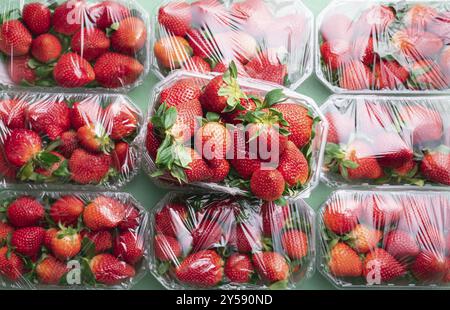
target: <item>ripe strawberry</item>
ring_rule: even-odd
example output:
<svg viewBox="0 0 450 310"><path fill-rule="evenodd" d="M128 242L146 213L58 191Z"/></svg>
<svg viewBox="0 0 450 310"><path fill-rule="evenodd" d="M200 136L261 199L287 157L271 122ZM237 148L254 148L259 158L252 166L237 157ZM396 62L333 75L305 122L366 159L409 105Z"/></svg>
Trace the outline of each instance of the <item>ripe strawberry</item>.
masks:
<svg viewBox="0 0 450 310"><path fill-rule="evenodd" d="M176 268L175 273L178 280L186 284L198 287L204 287L204 288L216 286L222 280L223 274L223 267L224 263L222 259L215 251L209 250L204 250L187 256Z"/></svg>
<svg viewBox="0 0 450 310"><path fill-rule="evenodd" d="M429 251L425 251L418 254L414 263L411 268L413 274L419 281L424 282L439 282L443 279L447 272L447 262L445 256L439 253L434 253Z"/></svg>
<svg viewBox="0 0 450 310"><path fill-rule="evenodd" d="M188 71L192 71L202 73L207 73L211 72L211 67L209 63L204 60L204 59L197 56L193 56L189 59L188 59L182 67L182 69Z"/></svg>
<svg viewBox="0 0 450 310"><path fill-rule="evenodd" d="M362 35L372 35L377 38L383 35L394 21L396 17L395 10L391 7L384 5L377 5L372 6L364 12L357 22L354 30Z"/></svg>
<svg viewBox="0 0 450 310"><path fill-rule="evenodd" d="M245 117L248 124L246 128L248 133L250 150L258 154L258 158L264 161L278 161L281 155L286 149L288 141L288 135L289 131L282 127L280 123L284 123L286 125L285 120L279 115L270 111L271 112L262 111L248 112Z"/></svg>
<svg viewBox="0 0 450 310"><path fill-rule="evenodd" d="M346 39L351 36L353 31L352 24L352 20L345 15L338 13L334 13L324 17L322 24L320 26L320 31L322 36L324 40L329 41L337 39Z"/></svg>
<svg viewBox="0 0 450 310"><path fill-rule="evenodd" d="M194 138L194 142L195 148L202 156L204 158L207 160L218 159L225 159L226 155L229 150L231 146L231 136L227 128L222 124L218 122L212 121L202 126L196 133Z"/></svg>
<svg viewBox="0 0 450 310"><path fill-rule="evenodd" d="M253 266L251 260L248 255L241 254L237 253L233 253L227 260L225 264L224 271L225 275L231 282L236 283L246 283L250 282L251 278L255 271Z"/></svg>
<svg viewBox="0 0 450 310"><path fill-rule="evenodd" d="M368 253L364 261L363 272L364 277L368 277L371 273L375 272L375 277L379 277L382 282L390 281L402 276L406 273L405 267L386 251L380 248L377 248L372 251Z"/></svg>
<svg viewBox="0 0 450 310"><path fill-rule="evenodd" d="M47 256L41 261L36 265L36 273L39 283L49 285L55 285L59 284L62 278L69 270L65 263L58 260L52 255Z"/></svg>
<svg viewBox="0 0 450 310"><path fill-rule="evenodd" d="M23 84L30 85L34 85L36 81L36 76L35 71L29 66L30 56L23 56L21 57L13 57L7 60L7 65L8 73L13 83L20 85Z"/></svg>
<svg viewBox="0 0 450 310"><path fill-rule="evenodd" d="M356 201L351 197L344 197L338 200L334 200L327 205L324 210L323 215L323 220L325 227L334 233L340 235L346 234L355 228L358 223L358 219L361 213L362 205L357 201Z"/></svg>
<svg viewBox="0 0 450 310"><path fill-rule="evenodd" d="M10 129L25 128L25 106L21 101L13 99L6 99L0 101L0 119L3 123L5 125Z"/></svg>
<svg viewBox="0 0 450 310"><path fill-rule="evenodd" d="M350 241L350 245L359 253L366 253L370 251L375 248L380 241L382 237L382 231L375 229L373 229L369 226L358 224L349 234Z"/></svg>
<svg viewBox="0 0 450 310"><path fill-rule="evenodd" d="M31 45L32 41L32 37L28 29L18 20L9 20L0 25L0 51L4 53L9 56L21 56L25 55L29 52Z"/></svg>
<svg viewBox="0 0 450 310"><path fill-rule="evenodd" d="M194 150L186 147L186 153L189 154L192 160L184 170L186 176L187 183L200 182L208 180L212 177L212 172L208 166L205 160L203 160L199 154Z"/></svg>
<svg viewBox="0 0 450 310"><path fill-rule="evenodd" d="M212 71L215 72L220 73L224 73L227 71L230 64L230 62L226 60L223 60L217 63ZM238 76L241 77L249 77L244 66L243 65L239 63L235 63L237 68Z"/></svg>
<svg viewBox="0 0 450 310"><path fill-rule="evenodd" d="M85 125L98 122L98 120L102 119L104 113L103 109L99 103L94 100L90 100L86 99L86 100L74 103L70 111L70 119L72 127L76 130Z"/></svg>
<svg viewBox="0 0 450 310"><path fill-rule="evenodd" d="M248 180L252 177L253 173L261 168L261 161L255 157L255 158L249 157L251 156L247 153L246 153L243 158L235 158L230 160L232 166L243 179Z"/></svg>
<svg viewBox="0 0 450 310"><path fill-rule="evenodd" d="M210 167L211 177L209 178L209 182L214 183L219 183L223 181L229 174L230 170L230 166L229 162L225 159L214 159L207 162L209 169Z"/></svg>
<svg viewBox="0 0 450 310"><path fill-rule="evenodd" d="M2 243L7 240L8 236L14 231L14 228L8 224L3 222L0 222L0 244L4 244Z"/></svg>
<svg viewBox="0 0 450 310"><path fill-rule="evenodd" d="M253 194L257 197L262 199L266 201L274 201L282 197L285 187L285 182L282 174L278 170L277 169L266 169L259 169L254 172L251 178L250 183L250 187Z"/></svg>
<svg viewBox="0 0 450 310"><path fill-rule="evenodd" d="M246 71L251 78L272 82L277 84L284 85L288 72L287 65L283 64L279 59L278 56L270 52L263 52L258 55L250 60L245 66Z"/></svg>
<svg viewBox="0 0 450 310"><path fill-rule="evenodd" d="M129 144L125 142L121 141L116 143L115 142L115 147L111 154L116 170L125 173L129 173L133 168L133 163L134 159L131 156Z"/></svg>
<svg viewBox="0 0 450 310"><path fill-rule="evenodd" d="M367 199L364 203L362 218L373 227L379 228L391 226L396 224L399 220L401 216L403 210L403 206L393 197L388 195L379 195L377 196L373 196Z"/></svg>
<svg viewBox="0 0 450 310"><path fill-rule="evenodd" d="M110 27L115 23L118 23L127 17L131 16L130 10L125 6L115 1L102 1L90 7L88 12L90 18L95 24L99 29L104 30Z"/></svg>
<svg viewBox="0 0 450 310"><path fill-rule="evenodd" d="M196 80L190 79L186 79L184 80L178 81L171 86L162 90L159 101L161 104L166 103L169 107L173 106L177 106L181 103L189 102L195 99L199 99L202 92L201 87Z"/></svg>
<svg viewBox="0 0 450 310"><path fill-rule="evenodd" d="M24 227L37 225L42 219L43 221L45 211L43 206L34 198L30 196L22 196L13 201L8 207L6 214L8 218L9 223L16 227Z"/></svg>
<svg viewBox="0 0 450 310"><path fill-rule="evenodd" d="M95 74L94 70L88 61L81 57L75 53L68 53L61 56L55 67L53 72L53 76L58 85L64 87L72 88L81 87L85 86L95 80Z"/></svg>
<svg viewBox="0 0 450 310"><path fill-rule="evenodd" d="M137 17L127 17L119 22L118 28L111 36L111 45L114 50L120 53L130 55L134 55L140 51L145 45L147 40L147 32L145 23L141 19Z"/></svg>
<svg viewBox="0 0 450 310"><path fill-rule="evenodd" d="M257 106L255 102L255 99L251 98L241 98L240 101L240 107L239 109L235 109L233 112L225 114L224 117L227 123L233 124L237 125L242 123L242 119L239 119L245 116L247 112L256 110Z"/></svg>
<svg viewBox="0 0 450 310"><path fill-rule="evenodd" d="M106 131L102 126L103 125L96 123L98 124L89 124L79 128L77 131L77 139L80 145L88 151L96 153L102 152L105 153L110 153L113 147L113 143L110 137Z"/></svg>
<svg viewBox="0 0 450 310"><path fill-rule="evenodd" d="M273 203L266 202L261 206L262 226L264 236L272 238L280 233L289 217L290 211L288 205L284 206L279 206Z"/></svg>
<svg viewBox="0 0 450 310"><path fill-rule="evenodd" d="M188 218L188 211L185 205L176 203L172 203L164 206L160 211L156 213L155 218L156 232L162 234L166 236L175 237L182 235L185 229Z"/></svg>
<svg viewBox="0 0 450 310"><path fill-rule="evenodd" d="M71 0L63 3L58 6L54 11L52 18L53 29L58 33L68 36L72 36L84 26L87 18L88 18L87 5L86 1L80 0Z"/></svg>
<svg viewBox="0 0 450 310"><path fill-rule="evenodd" d="M172 2L160 7L158 13L158 21L167 31L170 35L174 35L184 37L190 28L192 19L191 10L191 5L183 1L178 1L176 2Z"/></svg>
<svg viewBox="0 0 450 310"><path fill-rule="evenodd" d="M205 219L200 222L191 233L192 239L192 247L194 251L205 250L210 248L217 247L221 244L222 237L224 233L220 225L216 221L212 220Z"/></svg>
<svg viewBox="0 0 450 310"><path fill-rule="evenodd" d="M370 66L377 61L378 54L374 51L378 44L376 40L375 42L372 37L368 37L365 35L359 37L354 41L353 46L353 54L355 58L361 61L364 65Z"/></svg>
<svg viewBox="0 0 450 310"><path fill-rule="evenodd" d="M216 35L215 39L219 46L227 46L227 49L221 51L225 59L234 59L235 61L244 65L246 64L258 54L259 46L257 42L254 37L247 33L243 31L233 31L231 32L227 32Z"/></svg>
<svg viewBox="0 0 450 310"><path fill-rule="evenodd" d="M262 279L266 281L271 283L276 282L287 280L289 276L289 266L283 256L276 252L259 252L252 255L252 257L255 269Z"/></svg>
<svg viewBox="0 0 450 310"><path fill-rule="evenodd" d="M401 261L405 259L410 257L414 257L418 255L420 250L414 238L408 233L404 231L399 230L395 230L390 232L384 237L383 244L383 248L393 256Z"/></svg>
<svg viewBox="0 0 450 310"><path fill-rule="evenodd" d="M118 228L123 231L128 230L132 230L136 229L139 225L140 223L140 219L141 215L139 209L138 209L131 205L127 205L125 211L125 215L123 220L119 223Z"/></svg>
<svg viewBox="0 0 450 310"><path fill-rule="evenodd" d="M249 221L239 223L236 227L236 244L237 250L241 253L252 253L257 252L262 250L262 233L259 227L253 221Z"/></svg>
<svg viewBox="0 0 450 310"><path fill-rule="evenodd" d="M282 246L285 252L291 259L296 260L302 259L304 257L308 254L308 239L307 235L303 232L299 230L288 230L282 234L281 239Z"/></svg>
<svg viewBox="0 0 450 310"><path fill-rule="evenodd" d="M289 141L287 145L286 149L281 156L278 168L277 168L281 173L283 175L284 179L289 186L294 186L298 184L304 185L307 181L309 177L309 167L308 162L304 156L296 146L293 142Z"/></svg>
<svg viewBox="0 0 450 310"><path fill-rule="evenodd" d="M113 237L111 233L107 230L101 230L99 231L86 233L82 233L82 237L84 238L88 238L94 245L96 254L105 252L111 250L113 247Z"/></svg>
<svg viewBox="0 0 450 310"><path fill-rule="evenodd" d="M69 170L71 173L71 179L75 182L81 184L97 184L101 182L107 177L109 172L111 161L110 155L104 154L93 154L89 153L82 149L76 149L73 153L68 162Z"/></svg>
<svg viewBox="0 0 450 310"><path fill-rule="evenodd" d="M418 61L436 56L443 47L443 41L436 35L430 32L420 31L415 30L417 29L407 29L405 30L400 30L392 35L392 41L395 47L400 50L403 54L412 59Z"/></svg>
<svg viewBox="0 0 450 310"><path fill-rule="evenodd" d="M425 151L420 167L420 171L424 177L433 182L450 185L450 149L444 146L441 146L434 150L430 151Z"/></svg>
<svg viewBox="0 0 450 310"><path fill-rule="evenodd" d="M117 227L122 220L124 219L125 215L125 206L119 201L115 199L105 196L98 196L89 204L85 208L83 214L83 220L86 226L92 230L97 231L107 229L111 229Z"/></svg>
<svg viewBox="0 0 450 310"><path fill-rule="evenodd" d="M17 167L21 167L41 152L42 148L42 143L41 139L38 134L33 131L26 129L14 129L7 138L5 142L5 151L6 157L9 163Z"/></svg>
<svg viewBox="0 0 450 310"><path fill-rule="evenodd" d="M50 63L57 60L60 56L62 51L62 46L58 38L51 34L46 33L39 36L32 40L31 53L35 59L43 63Z"/></svg>
<svg viewBox="0 0 450 310"><path fill-rule="evenodd" d="M351 47L348 41L340 39L331 41L327 41L322 44L320 48L322 58L324 62L328 69L333 70L342 70L344 64L348 63L352 58Z"/></svg>
<svg viewBox="0 0 450 310"><path fill-rule="evenodd" d="M79 31L72 37L71 46L72 50L88 61L93 61L105 53L109 50L111 44L109 39L105 33L101 30L97 28L84 28Z"/></svg>
<svg viewBox="0 0 450 310"><path fill-rule="evenodd" d="M417 31L423 30L427 28L427 27L433 20L438 14L435 8L425 4L415 4L408 10L403 18L406 25Z"/></svg>
<svg viewBox="0 0 450 310"><path fill-rule="evenodd" d="M363 269L363 265L361 260L356 252L349 246L343 242L339 242L332 248L329 254L330 258L328 262L328 267L331 274L338 277L358 277L362 275Z"/></svg>
<svg viewBox="0 0 450 310"><path fill-rule="evenodd" d="M449 77L442 72L440 67L435 61L431 60L420 60L413 64L411 70L411 77L413 82L412 84L412 88L421 90L434 89L443 89L447 88L450 82Z"/></svg>
<svg viewBox="0 0 450 310"><path fill-rule="evenodd" d="M408 70L395 60L381 60L376 63L374 68L375 80L375 84L378 89L398 89L405 86L404 85L408 80L410 75Z"/></svg>
<svg viewBox="0 0 450 310"><path fill-rule="evenodd" d="M105 110L105 117L112 123L112 127L110 130L110 134L111 138L115 140L119 140L128 137L137 131L138 123L138 119L137 117L138 111L128 104L123 102L116 101L108 106Z"/></svg>
<svg viewBox="0 0 450 310"><path fill-rule="evenodd" d="M74 151L79 148L79 145L76 131L72 130L68 130L70 131L63 132L61 135L60 140L60 144L59 148L58 148L62 155L66 157L66 158L70 158Z"/></svg>
<svg viewBox="0 0 450 310"><path fill-rule="evenodd" d="M0 275L4 276L8 279L12 281L17 281L21 278L25 271L24 263L20 257L13 252L12 251L8 257L9 249L6 247L2 247L0 250Z"/></svg>
<svg viewBox="0 0 450 310"><path fill-rule="evenodd" d="M136 264L142 259L144 252L144 243L143 236L137 234L137 233L129 231L120 233L114 240L114 244L113 247L114 255L119 258L132 265Z"/></svg>
<svg viewBox="0 0 450 310"><path fill-rule="evenodd" d="M180 68L185 61L190 58L193 54L192 48L187 40L182 37L176 36L172 36L168 37L165 37L161 39L154 44L154 53L159 65L164 68L172 70Z"/></svg>
<svg viewBox="0 0 450 310"><path fill-rule="evenodd" d="M377 151L376 157L379 163L382 167L391 168L398 168L402 166L406 163L412 160L414 156L412 146L408 145L406 141L396 132L386 132L383 134L378 135L375 141L375 148Z"/></svg>
<svg viewBox="0 0 450 310"><path fill-rule="evenodd" d="M54 236L51 242L51 250L55 257L61 260L68 260L76 256L81 250L82 239L80 235L77 231L72 228L66 228L68 229L59 230Z"/></svg>
<svg viewBox="0 0 450 310"><path fill-rule="evenodd" d="M116 53L109 52L104 54L97 59L94 68L96 80L104 87L109 88L115 88L128 86L136 82L144 71L144 68L141 63L134 58Z"/></svg>
<svg viewBox="0 0 450 310"><path fill-rule="evenodd" d="M443 134L443 121L439 112L429 108L417 105L406 105L401 107L399 113L401 119L404 123L404 130L412 131L412 139L414 145L422 144L427 142L440 140Z"/></svg>
<svg viewBox="0 0 450 310"><path fill-rule="evenodd" d="M48 228L45 233L43 245L49 250L51 250L51 244L53 239L56 235L58 232L59 231L55 228Z"/></svg>
<svg viewBox="0 0 450 310"><path fill-rule="evenodd" d="M51 102L51 105L46 101L42 101L30 106L27 111L28 119L33 130L45 135L52 140L55 140L60 137L62 133L70 129L70 110L66 103L61 101Z"/></svg>
<svg viewBox="0 0 450 310"><path fill-rule="evenodd" d="M45 230L41 227L23 227L25 228L20 228L14 231L11 238L11 244L14 248L16 252L26 256L32 257L36 257L42 247L45 235Z"/></svg>
<svg viewBox="0 0 450 310"><path fill-rule="evenodd" d="M145 145L148 153L150 155L152 160L156 160L157 154L157 152L160 146L161 142L160 138L155 133L153 124L150 121L147 125L147 132Z"/></svg>
<svg viewBox="0 0 450 310"><path fill-rule="evenodd" d="M43 4L38 2L34 2L25 5L22 10L22 15L23 21L32 34L36 35L40 35L46 33L50 30L51 24L51 12L49 8Z"/></svg>
<svg viewBox="0 0 450 310"><path fill-rule="evenodd" d="M94 275L97 282L102 283L108 285L114 285L118 284L126 279L134 277L136 272L134 268L130 265L118 259L110 254L99 254L91 259L90 265L91 270Z"/></svg>
<svg viewBox="0 0 450 310"><path fill-rule="evenodd" d="M349 90L356 90L371 89L374 84L374 80L373 73L370 68L365 65L359 61L352 61L343 65L341 75L339 79L339 85L343 88Z"/></svg>
<svg viewBox="0 0 450 310"><path fill-rule="evenodd" d="M16 179L18 171L17 167L12 166L8 161L4 153L3 149L0 149L0 176L4 178L6 180L12 181Z"/></svg>
<svg viewBox="0 0 450 310"><path fill-rule="evenodd" d="M214 38L210 38L210 36L208 36L208 32L203 32L197 29L189 29L186 34L187 40L192 50L192 54L203 59L208 58L216 57L215 55L217 47L217 43ZM222 71L224 72L227 70L228 66Z"/></svg>
<svg viewBox="0 0 450 310"><path fill-rule="evenodd" d="M75 196L71 195L65 195L60 198L51 205L49 213L50 216L55 223L60 223L66 226L73 225L77 223L78 219L83 212L84 204L82 200Z"/></svg>
<svg viewBox="0 0 450 310"><path fill-rule="evenodd" d="M155 257L159 260L164 262L169 261L177 261L178 258L182 256L182 249L180 244L176 238L159 234L155 236L154 241L154 245Z"/></svg>
<svg viewBox="0 0 450 310"><path fill-rule="evenodd" d="M408 178L413 171L417 171L417 165L415 161L413 160L407 162L402 166L393 170L395 174L399 176L400 177L404 177Z"/></svg>

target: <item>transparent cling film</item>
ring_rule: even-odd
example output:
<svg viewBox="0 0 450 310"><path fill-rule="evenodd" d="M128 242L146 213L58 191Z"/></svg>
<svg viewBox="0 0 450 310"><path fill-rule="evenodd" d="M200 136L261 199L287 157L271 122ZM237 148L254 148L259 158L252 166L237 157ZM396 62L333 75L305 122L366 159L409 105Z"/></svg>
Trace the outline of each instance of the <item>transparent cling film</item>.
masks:
<svg viewBox="0 0 450 310"><path fill-rule="evenodd" d="M269 81L295 89L313 72L313 15L301 1L295 0L282 1L276 0L172 0L164 0L153 19L152 48L152 68L161 79L173 70L180 68L201 73L223 73L232 61L236 61L240 76Z"/></svg>
<svg viewBox="0 0 450 310"><path fill-rule="evenodd" d="M21 92L10 91L0 94L0 174L2 187L44 188L57 188L64 189L68 187L117 189L131 180L137 173L140 166L143 135L142 125L143 119L142 113L127 96L114 94L108 95L93 94Z"/></svg>
<svg viewBox="0 0 450 310"><path fill-rule="evenodd" d="M335 0L318 16L316 34L316 73L320 80L335 93L414 93L429 94L449 93L450 89L450 7L447 1L375 1Z"/></svg>
<svg viewBox="0 0 450 310"><path fill-rule="evenodd" d="M147 267L149 225L147 211L128 193L106 192L101 193L89 192L72 192L19 191L7 190L0 194L1 205L0 222L0 286L7 288L28 289L129 289L142 278Z"/></svg>
<svg viewBox="0 0 450 310"><path fill-rule="evenodd" d="M151 213L150 271L165 288L174 289L291 289L311 276L314 270L315 254L314 213L303 200L290 201L283 205L222 194L206 194L200 195L181 193L168 193Z"/></svg>
<svg viewBox="0 0 450 310"><path fill-rule="evenodd" d="M359 190L341 190L334 192L324 204L319 213L320 254L319 263L320 272L338 288L399 288L403 287L414 288L449 288L450 278L450 191L433 191L386 189L377 191Z"/></svg>
<svg viewBox="0 0 450 310"><path fill-rule="evenodd" d="M16 89L38 88L47 89L57 87L84 90L128 91L142 83L150 68L150 20L146 12L133 0L26 0L22 1L4 0L0 5L0 86Z"/></svg>

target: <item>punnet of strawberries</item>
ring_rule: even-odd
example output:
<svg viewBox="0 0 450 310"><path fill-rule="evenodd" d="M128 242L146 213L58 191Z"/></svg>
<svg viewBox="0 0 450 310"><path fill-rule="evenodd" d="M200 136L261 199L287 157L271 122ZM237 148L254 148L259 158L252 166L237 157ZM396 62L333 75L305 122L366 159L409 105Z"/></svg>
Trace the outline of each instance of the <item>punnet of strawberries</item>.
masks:
<svg viewBox="0 0 450 310"><path fill-rule="evenodd" d="M132 179L139 169L141 156L140 150L143 138L142 129L143 115L127 96L119 95L100 95L17 92L10 91L0 94L0 179L3 186L17 185L63 186L67 184L82 186L99 186L114 189L120 187Z"/></svg>
<svg viewBox="0 0 450 310"><path fill-rule="evenodd" d="M325 139L327 126L316 105L311 99L297 94L286 89L275 88L273 84L258 83L244 79L237 79L237 69L233 62L224 74L216 77L200 75L183 71L175 73L155 87L152 100L150 105L146 139L146 170L159 184L174 186L192 186L209 190L215 190L235 194L250 194L267 201L276 201L306 193L317 184Z"/></svg>
<svg viewBox="0 0 450 310"><path fill-rule="evenodd" d="M330 127L326 145L323 176L325 181L332 186L337 186L345 184L369 184L374 185L389 184L393 185L404 184L423 186L428 185L450 185L450 109L447 97L412 97L406 98L398 97L332 96L322 108Z"/></svg>
<svg viewBox="0 0 450 310"><path fill-rule="evenodd" d="M0 79L0 84L9 87L34 87L93 88L106 89L127 90L140 84L149 70L149 18L145 12L138 7L134 0L113 1L93 0L78 0L58 1L28 0L24 1L4 0L0 6L0 69L4 72Z"/></svg>
<svg viewBox="0 0 450 310"><path fill-rule="evenodd" d="M314 269L315 244L314 239L314 213L303 200L291 201L283 205L224 194L210 194L198 195L175 193L168 193L151 213L152 232L150 253L150 271L167 289L191 289L195 288L224 289L290 289L308 278Z"/></svg>
<svg viewBox="0 0 450 310"><path fill-rule="evenodd" d="M313 40L313 14L299 1L291 1L282 5L272 0L234 0L230 1L214 0L163 0L153 24L154 31L152 41L153 52L152 63L153 68L160 77L166 76L170 71L180 68L201 73L224 73L232 60L236 63L240 75L296 88L311 74L313 66L312 44Z"/></svg>
<svg viewBox="0 0 450 310"><path fill-rule="evenodd" d="M320 248L320 271L334 284L341 288L350 287L417 287L448 286L450 282L450 193L445 191L394 191L390 190L366 191L341 190L332 194L319 212Z"/></svg>
<svg viewBox="0 0 450 310"><path fill-rule="evenodd" d="M320 79L335 92L362 92L373 91L396 92L431 92L450 91L450 9L446 1L350 1L344 0L332 2L319 16L317 25L318 37L316 72Z"/></svg>
<svg viewBox="0 0 450 310"><path fill-rule="evenodd" d="M37 193L9 191L3 191L0 196L0 286L10 288L32 289L49 287L58 288L129 288L141 278L147 262L148 214L131 195L124 193L111 193L41 192Z"/></svg>

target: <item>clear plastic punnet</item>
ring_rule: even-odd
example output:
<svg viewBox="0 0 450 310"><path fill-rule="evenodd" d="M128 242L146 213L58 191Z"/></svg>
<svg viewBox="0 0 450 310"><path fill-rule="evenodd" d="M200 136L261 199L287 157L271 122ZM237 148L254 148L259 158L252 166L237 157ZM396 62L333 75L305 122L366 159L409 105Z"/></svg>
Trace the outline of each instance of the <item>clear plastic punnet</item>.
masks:
<svg viewBox="0 0 450 310"><path fill-rule="evenodd" d="M316 42L316 74L323 83L335 93L407 93L437 94L450 92L450 7L447 1L377 1L335 0L317 17Z"/></svg>
<svg viewBox="0 0 450 310"><path fill-rule="evenodd" d="M150 271L166 289L292 289L312 275L315 264L315 213L303 200L290 201L282 205L223 194L210 194L198 195L182 193L168 193L151 213Z"/></svg>
<svg viewBox="0 0 450 310"><path fill-rule="evenodd" d="M350 96L336 95L330 97L322 107L322 111L329 123L330 128L327 140L323 172L323 180L329 185L337 187L347 184L352 185L407 185L430 186L435 185L450 186L450 97L391 97L369 96Z"/></svg>
<svg viewBox="0 0 450 310"><path fill-rule="evenodd" d="M0 219L0 287L20 289L128 289L135 285L144 275L148 265L148 245L149 225L148 212L128 193L108 192L99 193L91 192L65 192L19 191L7 190L0 193L1 208Z"/></svg>
<svg viewBox="0 0 450 310"><path fill-rule="evenodd" d="M80 91L93 90L125 92L141 84L150 69L150 19L144 9L140 7L135 0L3 0L0 4L0 85L7 88L19 89L36 88L48 89L57 87L75 89Z"/></svg>
<svg viewBox="0 0 450 310"><path fill-rule="evenodd" d="M148 111L148 122L146 138L145 170L158 184L180 189L187 187L243 195L251 194L267 201L275 201L284 197L292 197L307 196L319 181L325 143L328 125L314 101L278 85L241 78L237 78L236 66L232 65L224 74L216 77L185 71L178 71L173 73L154 88Z"/></svg>
<svg viewBox="0 0 450 310"><path fill-rule="evenodd" d="M435 191L386 189L373 191L363 190L341 190L334 192L324 205L319 214L319 228L320 246L318 262L320 271L331 283L340 288L450 288L450 191Z"/></svg>
<svg viewBox="0 0 450 310"><path fill-rule="evenodd" d="M74 186L78 188L97 188L117 189L131 180L139 170L141 159L141 145L143 141L143 116L138 107L134 105L128 97L123 95L60 93L21 92L9 91L0 94L0 167L1 187L40 188L54 188L65 189Z"/></svg>
<svg viewBox="0 0 450 310"><path fill-rule="evenodd" d="M152 68L161 79L171 71L180 68L201 73L224 73L231 61L236 62L240 76L269 81L295 89L313 72L313 58L314 16L300 0L223 0L163 0L153 20L152 45Z"/></svg>

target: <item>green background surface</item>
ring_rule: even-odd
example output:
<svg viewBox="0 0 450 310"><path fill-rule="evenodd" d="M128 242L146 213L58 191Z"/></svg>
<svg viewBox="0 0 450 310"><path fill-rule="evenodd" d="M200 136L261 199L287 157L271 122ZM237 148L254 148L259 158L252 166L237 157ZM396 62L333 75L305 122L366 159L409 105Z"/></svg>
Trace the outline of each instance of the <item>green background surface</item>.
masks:
<svg viewBox="0 0 450 310"><path fill-rule="evenodd" d="M122 190L132 194L148 209L153 208L158 201L165 195L166 191L158 188L152 183L148 176L141 172L130 184ZM323 86L317 78L313 75L296 90L305 95L312 97L319 105L323 104L331 93L327 88ZM151 72L142 86L132 91L129 95L142 110L146 113L151 91L158 80ZM330 289L334 288L317 270L315 275L297 287L300 289ZM330 189L322 184L312 192L312 197L306 201L316 210L326 199L330 193ZM164 289L152 275L146 275L135 287L135 289ZM304 0L305 5L317 16L319 13L330 1L326 0ZM137 0L152 17L156 13L156 9L162 1L158 0Z"/></svg>

